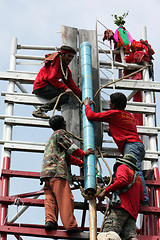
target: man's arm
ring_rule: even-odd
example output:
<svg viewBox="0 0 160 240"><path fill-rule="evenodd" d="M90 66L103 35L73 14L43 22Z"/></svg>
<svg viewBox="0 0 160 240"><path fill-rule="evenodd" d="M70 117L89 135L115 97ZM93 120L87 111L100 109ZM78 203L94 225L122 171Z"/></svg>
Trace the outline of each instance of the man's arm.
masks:
<svg viewBox="0 0 160 240"><path fill-rule="evenodd" d="M77 87L72 77L72 74L70 69L68 67L69 73L69 75L67 81L65 81L66 85L71 89L72 89L75 94L81 99L82 99L82 94L81 90Z"/></svg>
<svg viewBox="0 0 160 240"><path fill-rule="evenodd" d="M75 165L81 167L83 166L83 160L77 158L72 155L70 157L70 161L71 165Z"/></svg>
<svg viewBox="0 0 160 240"><path fill-rule="evenodd" d="M54 64L55 65L50 65L50 66L45 68L46 74L47 74L47 78L45 80L52 84L56 89L62 89L64 92L67 88L68 90L68 88L63 82L59 81L58 73L60 65L60 59L58 56ZM43 80L43 75L42 77L42 82Z"/></svg>
<svg viewBox="0 0 160 240"><path fill-rule="evenodd" d="M127 165L121 164L123 165L120 165L117 169L116 177L114 183L107 187L100 193L98 197L101 202L104 198L104 196L106 196L110 197L110 192L115 192L116 190L120 190L129 185L130 182L129 181L128 174L126 170Z"/></svg>
<svg viewBox="0 0 160 240"><path fill-rule="evenodd" d="M70 157L70 160L72 165L76 165L82 167L83 165L83 160L80 160L83 159L83 157L88 155L90 154L94 154L94 150L91 148L88 149L84 151L79 148L80 149L75 150ZM79 157L82 159L79 159L75 157Z"/></svg>
<svg viewBox="0 0 160 240"><path fill-rule="evenodd" d="M103 112L96 113L92 111L92 110L90 106L92 103L90 99L91 98L86 97L84 101L83 102L85 106L85 113L88 119L88 120L93 121L106 122L110 122L111 115L110 114L110 110Z"/></svg>

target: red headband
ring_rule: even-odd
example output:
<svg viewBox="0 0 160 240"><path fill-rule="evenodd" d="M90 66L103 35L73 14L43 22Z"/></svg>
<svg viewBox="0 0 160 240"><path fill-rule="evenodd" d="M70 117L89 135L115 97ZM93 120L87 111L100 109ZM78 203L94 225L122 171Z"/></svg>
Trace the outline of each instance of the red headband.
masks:
<svg viewBox="0 0 160 240"><path fill-rule="evenodd" d="M68 53L74 53L68 50L61 50L61 54Z"/></svg>

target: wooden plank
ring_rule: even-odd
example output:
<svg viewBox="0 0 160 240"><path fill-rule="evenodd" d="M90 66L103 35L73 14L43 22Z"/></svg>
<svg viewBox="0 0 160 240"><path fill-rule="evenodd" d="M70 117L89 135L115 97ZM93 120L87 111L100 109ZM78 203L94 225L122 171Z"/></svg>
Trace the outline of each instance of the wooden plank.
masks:
<svg viewBox="0 0 160 240"><path fill-rule="evenodd" d="M4 149L12 151L16 151L31 152L44 153L45 145L45 143L38 143L30 142L14 141L16 142L12 141L5 141L4 144Z"/></svg>
<svg viewBox="0 0 160 240"><path fill-rule="evenodd" d="M68 104L66 104L62 105L61 112L66 121L67 130L68 130L73 133L77 136L81 136L81 119L80 106L79 102L76 98L72 97L71 99L70 97ZM61 32L62 36L62 45L67 45L73 47L76 51L77 49L77 40L78 30L79 29L66 26L62 26ZM76 54L71 62L69 66L72 72L72 76L75 83L79 88L79 70L78 55ZM74 143L80 147L80 142L77 140L75 140Z"/></svg>
<svg viewBox="0 0 160 240"><path fill-rule="evenodd" d="M40 178L40 173L38 172L20 171L14 170L10 170L2 169L2 173L1 171L2 176L13 177L27 178L38 179Z"/></svg>
<svg viewBox="0 0 160 240"><path fill-rule="evenodd" d="M144 67L144 65L140 65L132 63L128 64L130 63L126 63L122 64L121 62L118 62L114 61L114 68L116 68L121 67L122 69L127 68L127 70L128 70L132 69L130 70L136 69L134 70L139 69L143 67ZM111 62L109 62L101 60L99 63L100 63L100 68L104 68L107 67L111 68Z"/></svg>
<svg viewBox="0 0 160 240"><path fill-rule="evenodd" d="M151 187L158 188L160 187L160 180L156 181L157 180L147 180L145 181L147 186Z"/></svg>
<svg viewBox="0 0 160 240"><path fill-rule="evenodd" d="M18 198L16 197L20 198L33 197L37 196L38 197L42 195L44 195L44 190L40 190L40 191L33 192L29 192L25 193L12 195L11 197L15 197Z"/></svg>
<svg viewBox="0 0 160 240"><path fill-rule="evenodd" d="M2 96L5 96L5 102L21 104L32 105L41 105L47 102L48 101L43 98L37 97L37 96L33 94L19 93L8 93L2 92ZM156 110L156 104L154 103L135 102L134 102L127 102L126 110L135 113L140 113L155 114ZM103 111L109 110L109 101L102 101L102 107ZM74 119L77 119L77 116L74 115ZM63 113L63 110L62 111Z"/></svg>
<svg viewBox="0 0 160 240"><path fill-rule="evenodd" d="M154 103L137 102L136 102L127 102L127 106L126 106L125 110L130 112L133 113L140 113L151 114L155 114L156 110L156 104ZM109 101L102 101L102 107L103 111L106 111L110 109L109 105Z"/></svg>
<svg viewBox="0 0 160 240"><path fill-rule="evenodd" d="M40 199L28 198L21 198L19 202L19 205L34 206L40 207L44 207L44 199ZM15 201L17 197L18 196L0 196L0 202L6 205L12 205ZM74 202L74 208L78 210L82 210L83 209L87 210L89 209L88 204L89 203L79 202ZM98 209L98 203L97 205L97 211ZM105 206L104 207L105 209Z"/></svg>
<svg viewBox="0 0 160 240"><path fill-rule="evenodd" d="M150 136L154 135L158 135L159 128L157 127L142 126L137 126L137 130L139 135L150 135L148 136L152 135ZM104 128L104 132L107 132L109 128L109 125L108 124L103 122Z"/></svg>
<svg viewBox="0 0 160 240"><path fill-rule="evenodd" d="M2 225L4 226L0 226L0 232L6 234L13 235L18 234L24 236L40 237L58 239L75 239L79 240L83 239L87 239L89 240L89 233L84 232L71 234L68 234L67 231L61 231L57 230L45 231L44 227L43 229L31 227L31 228L26 227L14 226L6 226Z"/></svg>
<svg viewBox="0 0 160 240"><path fill-rule="evenodd" d="M6 150L15 151L32 152L43 153L45 148L45 143L37 143L31 142L13 141L1 141L0 143L5 145L4 146L4 147ZM119 156L120 156L120 154L117 148L111 148L103 147L102 150L102 152L108 153L107 158L115 158ZM148 150L146 151L145 160L156 161L158 161L158 156L160 156L160 152L156 151L150 151Z"/></svg>
<svg viewBox="0 0 160 240"><path fill-rule="evenodd" d="M142 126L137 126L138 134L147 135L158 135L158 128L156 127Z"/></svg>
<svg viewBox="0 0 160 240"><path fill-rule="evenodd" d="M0 80L14 80L20 82L20 83L33 84L34 81L36 77L37 73L26 72L14 71L9 71L5 72L0 72Z"/></svg>
<svg viewBox="0 0 160 240"><path fill-rule="evenodd" d="M26 198L21 198L19 202L19 205L32 206L40 207L44 207L44 199L40 199ZM6 196L4 197L0 196L0 200L1 204L10 205L12 205L15 201L17 197Z"/></svg>
<svg viewBox="0 0 160 240"><path fill-rule="evenodd" d="M13 116L2 116L1 114L0 119L4 118L4 123L10 125L16 126L17 125L22 126L39 127L50 128L48 121L48 119L42 119L30 117Z"/></svg>
<svg viewBox="0 0 160 240"><path fill-rule="evenodd" d="M1 95L4 96L5 96L5 102L21 104L30 105L40 105L44 104L49 100L43 99L45 98L38 97L34 94L20 93L6 93L2 92Z"/></svg>
<svg viewBox="0 0 160 240"><path fill-rule="evenodd" d="M116 89L138 90L139 90L143 91L141 90L147 91L147 90L149 91L160 92L160 82L151 81L135 80L123 79L123 80L116 83L114 85ZM103 86L108 83L111 82L111 79L108 80L108 79L101 78L101 86ZM110 85L105 88L113 88L113 85Z"/></svg>
<svg viewBox="0 0 160 240"><path fill-rule="evenodd" d="M13 125L25 126L38 127L50 128L48 121L49 120L44 119L41 119L29 117L13 116L2 115L1 114L0 119L4 119L4 123L6 124ZM160 131L160 129L157 127L141 126L137 126L138 134L141 135L158 135L158 131ZM103 124L105 128L104 128L104 132L107 132L107 125L108 124L104 123Z"/></svg>
<svg viewBox="0 0 160 240"><path fill-rule="evenodd" d="M90 30L80 29L79 32L79 48L80 48L81 43L85 42L85 41L90 43L91 44L91 48L92 66L92 79L93 85L92 83L93 93L93 97L99 87L100 87L99 74L99 63L98 56L99 58L98 51L97 34L95 30ZM102 125L100 122L96 122L94 123L95 135L95 145L100 146L102 145ZM100 111L101 107L101 102L100 95L94 100L95 102L95 110L96 112ZM81 62L81 59L80 60ZM82 82L81 83L82 85Z"/></svg>
<svg viewBox="0 0 160 240"><path fill-rule="evenodd" d="M26 198L21 198L19 202L19 205L34 206L43 207L44 205L44 199L40 199ZM143 205L140 205L139 212L139 213L148 214L160 215L160 208L156 207L151 207ZM4 197L0 196L0 202L6 205L11 205L15 202L16 198L16 195L15 197L11 196L6 196ZM88 210L88 203L80 202L74 202L74 209L81 210L83 209ZM101 204L101 206L100 206L102 210L105 210L107 206L107 204ZM98 205L99 204L96 204L96 207L99 212Z"/></svg>
<svg viewBox="0 0 160 240"><path fill-rule="evenodd" d="M160 240L160 237L158 236L144 235L139 235L137 236L138 240Z"/></svg>
<svg viewBox="0 0 160 240"><path fill-rule="evenodd" d="M102 147L102 151L103 153L107 153L107 157L105 158L113 158L115 159L117 157L121 156L121 155L118 149L117 148L113 148L109 147L108 148L106 147ZM143 160L154 161L158 161L158 156L160 156L160 152L156 151L155 152L153 151L147 150L145 155L145 159Z"/></svg>
<svg viewBox="0 0 160 240"><path fill-rule="evenodd" d="M149 214L158 215L159 217L160 213L160 208L156 207L152 207L144 205L140 205L139 209L139 213L142 213L148 215ZM103 211L104 210L107 208L107 204L101 204L100 207Z"/></svg>

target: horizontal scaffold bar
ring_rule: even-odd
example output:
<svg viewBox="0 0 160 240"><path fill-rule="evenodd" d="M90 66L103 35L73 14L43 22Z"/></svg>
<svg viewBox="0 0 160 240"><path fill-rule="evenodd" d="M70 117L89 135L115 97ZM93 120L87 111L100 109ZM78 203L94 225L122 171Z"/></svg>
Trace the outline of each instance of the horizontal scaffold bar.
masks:
<svg viewBox="0 0 160 240"><path fill-rule="evenodd" d="M18 126L24 126L37 127L50 128L49 124L47 119L39 119L31 117L12 116L3 115L0 115L0 119L4 119L4 123L9 125ZM144 126L137 126L138 134L145 135L158 135L158 131L160 131L160 128L156 127ZM104 127L104 132L107 132L107 124L103 123Z"/></svg>
<svg viewBox="0 0 160 240"><path fill-rule="evenodd" d="M4 96L5 96L5 102L20 104L33 105L40 105L46 103L47 99L46 101L44 98L37 97L37 96L33 94L23 93L12 93L2 92L1 95ZM134 102L127 102L126 110L131 112L151 114L155 114L156 110L156 104L154 103L135 102ZM105 111L109 109L109 101L102 101L102 109Z"/></svg>
<svg viewBox="0 0 160 240"><path fill-rule="evenodd" d="M130 112L133 113L140 113L151 114L155 114L156 110L156 104L154 103L137 102L129 102L128 100L125 110ZM102 101L102 107L103 111L106 111L110 109L109 105L109 101Z"/></svg>
<svg viewBox="0 0 160 240"><path fill-rule="evenodd" d="M33 84L34 81L36 77L37 73L33 72L34 73L28 72L12 71L9 71L5 72L0 72L0 80L14 80L20 82L20 83Z"/></svg>
<svg viewBox="0 0 160 240"><path fill-rule="evenodd" d="M44 199L40 199L26 198L20 198L19 205L35 206L39 207L43 207L44 205ZM139 213L148 214L160 215L160 208L156 207L152 207L140 205ZM11 205L15 202L16 198L16 197L7 196L5 197L1 197L0 195L0 202L6 205ZM74 202L74 209L81 210L89 210L88 203L82 202ZM100 209L105 210L106 210L107 206L107 204L101 204L100 207ZM100 211L98 205L97 203L96 205L97 211Z"/></svg>
<svg viewBox="0 0 160 240"><path fill-rule="evenodd" d="M159 92L160 90L160 82L151 81L135 80L123 79L123 80L118 82L114 84L115 88L120 89L135 90L139 90L152 91ZM107 79L101 78L101 86L103 86L108 83L112 82L112 80L111 79ZM105 88L113 88L113 84L109 85Z"/></svg>
<svg viewBox="0 0 160 240"><path fill-rule="evenodd" d="M31 152L44 153L45 145L45 143L28 142L18 141L6 141L2 140L1 142L0 140L0 144L3 144L5 150L14 151ZM120 154L117 148L111 148L103 147L102 150L103 152L107 153L107 157L105 158L115 158L119 156L120 156ZM145 160L156 161L158 161L158 156L160 156L160 152L156 151L155 152L153 151L147 150L145 156Z"/></svg>
<svg viewBox="0 0 160 240"><path fill-rule="evenodd" d="M78 239L76 240L85 239L83 240L87 239L89 240L89 234L83 232L81 233L68 234L66 231L53 230L48 232L47 230L47 233L43 227L43 229L30 227L31 228L26 227L12 226L0 226L0 232L3 233L11 235L16 235L16 234L24 236L42 237L46 238L61 239Z"/></svg>

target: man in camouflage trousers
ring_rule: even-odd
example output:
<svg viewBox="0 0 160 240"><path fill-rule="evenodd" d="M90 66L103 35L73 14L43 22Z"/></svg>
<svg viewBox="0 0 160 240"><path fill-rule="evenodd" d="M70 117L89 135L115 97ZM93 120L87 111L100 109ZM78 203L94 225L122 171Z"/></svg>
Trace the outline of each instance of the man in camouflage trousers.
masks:
<svg viewBox="0 0 160 240"><path fill-rule="evenodd" d="M70 188L71 176L71 164L81 167L83 166L83 157L89 154L94 154L94 150L90 148L84 151L83 151L75 145L69 137L66 131L66 123L64 120L63 116L57 115L49 119L49 123L54 132L48 140L45 147L44 156L43 160L41 173L40 178L41 182L45 182L44 190L45 198L45 203L44 201L45 209L45 230L56 230L58 227L58 211L60 212L60 216L65 229L69 232L79 232L80 230L77 225L77 222L74 215L74 199ZM79 159L75 157L81 158Z"/></svg>

